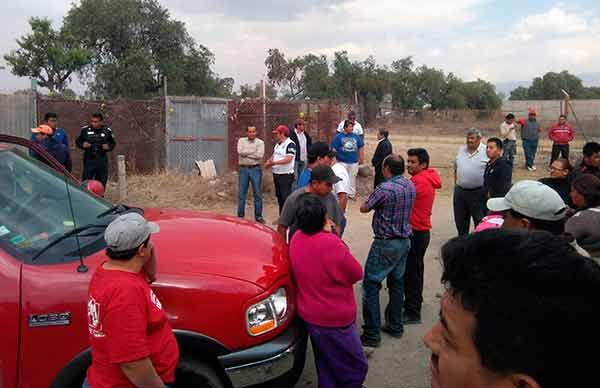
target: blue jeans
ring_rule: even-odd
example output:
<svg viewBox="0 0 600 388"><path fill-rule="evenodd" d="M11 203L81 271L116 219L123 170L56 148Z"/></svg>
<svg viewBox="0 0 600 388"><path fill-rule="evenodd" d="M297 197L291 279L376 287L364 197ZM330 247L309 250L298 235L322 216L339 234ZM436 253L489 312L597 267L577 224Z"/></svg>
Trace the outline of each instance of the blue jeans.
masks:
<svg viewBox="0 0 600 388"><path fill-rule="evenodd" d="M87 379L86 379L83 384L82 387L83 388L90 388L90 385L88 383ZM170 386L166 384L165 383L165 388L170 388Z"/></svg>
<svg viewBox="0 0 600 388"><path fill-rule="evenodd" d="M526 162L526 167L533 167L534 165L535 157L537 152L538 144L539 140L533 140L523 139L523 148L525 156Z"/></svg>
<svg viewBox="0 0 600 388"><path fill-rule="evenodd" d="M306 167L306 163L303 161L297 161L299 160L295 161L294 180L292 188L292 190L296 190L298 187L298 181L299 179Z"/></svg>
<svg viewBox="0 0 600 388"><path fill-rule="evenodd" d="M254 202L254 207L255 219L257 220L262 218L262 209L263 205L262 200L262 171L260 166L255 167L240 167L239 172L239 187L238 204L237 217L245 217L245 208L249 183L251 183L253 192Z"/></svg>
<svg viewBox="0 0 600 388"><path fill-rule="evenodd" d="M517 152L516 144L516 140L511 140L505 139L503 142L503 157L505 157L511 164L512 166L514 163L514 158Z"/></svg>
<svg viewBox="0 0 600 388"><path fill-rule="evenodd" d="M363 293L362 299L363 305L363 334L366 338L378 341L380 340L381 317L379 295L383 280L387 279L387 283L389 295L389 303L385 310L385 317L387 325L394 334L402 334L404 329L402 320L404 297L404 276L407 258L410 248L410 239L403 239L387 240L375 239L371 246L365 266L363 285L362 283Z"/></svg>

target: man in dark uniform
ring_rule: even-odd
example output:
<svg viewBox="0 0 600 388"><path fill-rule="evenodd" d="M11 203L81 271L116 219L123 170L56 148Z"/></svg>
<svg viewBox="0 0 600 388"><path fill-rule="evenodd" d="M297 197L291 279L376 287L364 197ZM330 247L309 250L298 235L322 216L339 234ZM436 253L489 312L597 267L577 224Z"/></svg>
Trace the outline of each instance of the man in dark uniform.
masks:
<svg viewBox="0 0 600 388"><path fill-rule="evenodd" d="M488 139L486 152L489 159L484 174L484 187L488 199L493 198L504 197L510 189L512 184L512 163L506 158L502 156L504 143L498 138L493 138Z"/></svg>
<svg viewBox="0 0 600 388"><path fill-rule="evenodd" d="M105 187L108 179L108 160L107 153L113 150L116 144L111 129L103 124L103 115L100 113L92 113L89 125L82 127L80 135L76 140L77 146L84 151L84 162L82 180L87 180L94 179L100 181Z"/></svg>
<svg viewBox="0 0 600 388"><path fill-rule="evenodd" d="M374 187L376 188L379 184L385 181L382 170L382 163L384 159L392 153L392 144L388 139L389 133L386 129L380 128L377 134L378 144L376 150L372 159L372 164L375 169Z"/></svg>

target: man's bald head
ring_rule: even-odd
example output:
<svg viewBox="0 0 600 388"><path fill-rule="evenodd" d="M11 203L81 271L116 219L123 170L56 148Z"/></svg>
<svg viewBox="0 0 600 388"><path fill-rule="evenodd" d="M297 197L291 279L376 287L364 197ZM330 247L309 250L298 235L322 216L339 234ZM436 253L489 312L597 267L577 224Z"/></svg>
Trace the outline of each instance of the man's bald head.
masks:
<svg viewBox="0 0 600 388"><path fill-rule="evenodd" d="M405 170L405 162L402 156L395 154L391 154L386 157L382 163L384 178L388 179L392 177L404 174Z"/></svg>

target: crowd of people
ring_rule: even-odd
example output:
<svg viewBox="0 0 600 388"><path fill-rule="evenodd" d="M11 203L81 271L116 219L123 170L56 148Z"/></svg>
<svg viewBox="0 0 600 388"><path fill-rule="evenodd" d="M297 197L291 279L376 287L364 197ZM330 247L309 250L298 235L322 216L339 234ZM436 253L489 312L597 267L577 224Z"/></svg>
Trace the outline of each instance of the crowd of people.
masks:
<svg viewBox="0 0 600 388"><path fill-rule="evenodd" d="M445 244L441 251L443 294L438 322L427 333L423 341L431 352L430 368L434 387L537 387L593 386L595 359L584 355L584 348L595 349L600 343L600 337L595 334L600 323L600 301L594 297L600 290L600 251L600 144L588 141L583 148L583 158L572 167L568 157L574 132L563 116L548 132L554 143L548 178L512 182L520 124L526 168L533 172L541 128L532 109L526 122L508 114L497 136L484 140L480 129L470 129L455 158L453 212L458 236ZM430 166L430 153L424 148L410 148L404 156L394 152L386 129L377 131L378 146L371 162L375 168L374 189L360 206L360 213L372 213L373 239L363 268L342 238L349 221L347 212L349 200L357 199L356 183L358 167L365 159L364 131L352 111L331 144L311 139L302 120L295 121L293 131L281 124L272 131L277 143L264 165L265 147L254 126L238 141L239 179L238 217L245 217L247 191L252 185L255 220L264 224L262 198L263 170L272 171L279 212L276 232L288 243L291 269L297 289L297 310L311 339L320 388L363 387L369 366L363 347L380 347L384 332L391 340L403 337L405 325L421 323L425 258L431 238L432 213L437 191L443 187L439 173ZM88 314L93 361L83 386L92 388L117 385L162 387L173 385L179 350L161 304L148 285L156 279L157 257L150 238L159 228L135 212L118 216L105 231L108 261L95 272L89 288ZM83 128L76 144L85 151L84 176L102 180L107 172L106 154L116 146L110 129L102 124L102 116L93 115L91 125ZM35 141L58 156L67 149L68 140L57 128L55 115L47 114L46 123L33 130ZM106 318L100 326L95 308L100 305L127 317L128 325ZM360 281L362 290L362 328L358 326L354 288ZM380 303L380 292L385 280L389 297L384 309Z"/></svg>

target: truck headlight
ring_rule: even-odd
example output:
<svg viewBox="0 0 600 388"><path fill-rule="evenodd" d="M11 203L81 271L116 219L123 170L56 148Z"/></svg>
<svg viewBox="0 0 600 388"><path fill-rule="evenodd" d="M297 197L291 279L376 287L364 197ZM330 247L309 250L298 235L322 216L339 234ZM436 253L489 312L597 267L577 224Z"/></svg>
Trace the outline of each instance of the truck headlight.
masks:
<svg viewBox="0 0 600 388"><path fill-rule="evenodd" d="M287 301L287 293L285 288L279 288L277 291L267 298L249 307L246 313L247 330L250 335L257 336L264 334L273 330L279 326L287 320L287 314L288 310Z"/></svg>

